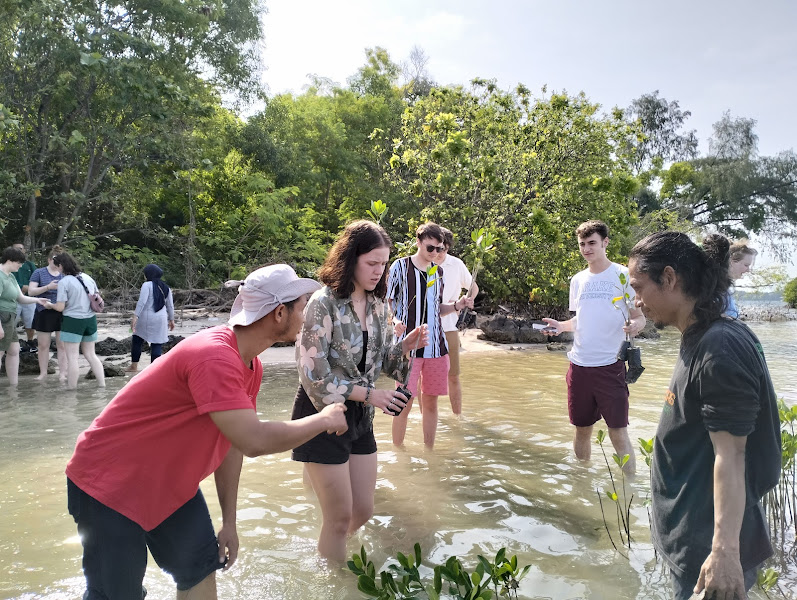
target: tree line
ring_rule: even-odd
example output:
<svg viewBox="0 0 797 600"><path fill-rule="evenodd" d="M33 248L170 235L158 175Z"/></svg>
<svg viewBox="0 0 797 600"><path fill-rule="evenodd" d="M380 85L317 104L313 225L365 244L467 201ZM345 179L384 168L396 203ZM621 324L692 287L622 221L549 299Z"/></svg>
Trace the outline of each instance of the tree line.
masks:
<svg viewBox="0 0 797 600"><path fill-rule="evenodd" d="M257 85L263 4L258 0L189 0L153 3L147 0L6 0L0 3L0 208L0 235L6 245L21 240L36 253L57 242L67 247L104 288L126 288L140 284L142 265L156 261L174 285L190 288L214 287L227 278L240 278L254 266L277 261L292 263L303 274L313 274L340 228L350 219L365 217L372 201L383 200L390 209L382 222L396 242L406 242L420 221L432 219L451 228L460 244L453 251L471 264L470 231L484 227L495 237L497 251L486 259L480 283L493 301L565 306L569 277L582 266L573 237L574 226L592 217L606 221L613 231L612 259L621 259L637 239L652 231L674 227L696 232L716 228L735 237L748 234L788 235L797 221L797 155L759 156L754 121L725 114L718 119L706 153L701 155L695 132L687 129L689 112L655 92L643 95L624 109L603 110L586 95L526 88L500 89L492 79L475 79L467 85L439 85L427 74L424 51L415 48L408 62L399 66L383 48L366 49L364 63L343 85L315 76L301 94L268 95ZM246 119L241 116L252 101L263 108Z"/></svg>

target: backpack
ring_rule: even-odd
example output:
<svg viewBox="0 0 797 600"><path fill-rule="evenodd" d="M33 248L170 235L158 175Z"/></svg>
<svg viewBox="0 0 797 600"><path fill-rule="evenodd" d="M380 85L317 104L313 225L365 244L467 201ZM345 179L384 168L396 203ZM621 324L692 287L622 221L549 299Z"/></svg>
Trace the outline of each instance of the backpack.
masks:
<svg viewBox="0 0 797 600"><path fill-rule="evenodd" d="M105 304L104 301L100 295L98 290L93 293L89 292L85 284L79 275L75 277L81 284L88 295L90 307L93 312L98 313L103 313Z"/></svg>

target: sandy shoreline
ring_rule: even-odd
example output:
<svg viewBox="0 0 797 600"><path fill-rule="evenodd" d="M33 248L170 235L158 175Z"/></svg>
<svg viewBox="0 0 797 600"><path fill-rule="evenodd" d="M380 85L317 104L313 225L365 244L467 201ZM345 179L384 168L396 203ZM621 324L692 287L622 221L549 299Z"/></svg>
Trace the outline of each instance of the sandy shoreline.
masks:
<svg viewBox="0 0 797 600"><path fill-rule="evenodd" d="M522 351L546 351L546 344L503 344L477 339L481 331L477 329L470 329L460 333L462 352L487 353ZM185 311L182 318L177 310L175 329L170 334L186 337L206 328L225 324L229 313L215 313L205 310L201 311ZM118 313L104 313L98 316L98 339L103 340L110 337L119 340L125 339L131 335L129 328L129 317ZM259 356L264 365L278 365L295 362L294 347L271 347ZM126 366L129 362L129 356L120 357L101 357L101 361L110 358L116 363ZM141 368L149 364L149 356L146 352L142 355ZM83 367L88 370L87 362Z"/></svg>

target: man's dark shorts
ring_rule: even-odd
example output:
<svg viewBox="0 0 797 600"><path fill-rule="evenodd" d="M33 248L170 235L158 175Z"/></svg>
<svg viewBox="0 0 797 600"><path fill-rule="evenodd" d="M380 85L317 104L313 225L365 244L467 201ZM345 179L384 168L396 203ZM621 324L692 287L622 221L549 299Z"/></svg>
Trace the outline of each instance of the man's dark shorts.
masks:
<svg viewBox="0 0 797 600"><path fill-rule="evenodd" d="M568 389L568 409L571 423L578 427L590 427L602 417L608 427L614 429L628 427L629 393L625 378L625 363L620 361L610 365L597 367L584 367L571 363L566 378Z"/></svg>
<svg viewBox="0 0 797 600"><path fill-rule="evenodd" d="M84 549L83 568L88 588L82 600L142 600L142 585L147 563L147 546L159 566L173 577L179 590L187 590L198 584L214 571L223 567L218 558L218 545L207 506L201 491L149 533L136 523L91 497L67 479L69 512L76 521Z"/></svg>
<svg viewBox="0 0 797 600"><path fill-rule="evenodd" d="M364 403L349 400L345 402L347 409L345 414L348 430L340 436L323 432L292 451L292 459L301 462L308 462L324 464L343 464L347 462L351 454L360 455L366 455L375 453L377 448L371 421ZM293 420L319 413L300 384L296 395L292 415Z"/></svg>

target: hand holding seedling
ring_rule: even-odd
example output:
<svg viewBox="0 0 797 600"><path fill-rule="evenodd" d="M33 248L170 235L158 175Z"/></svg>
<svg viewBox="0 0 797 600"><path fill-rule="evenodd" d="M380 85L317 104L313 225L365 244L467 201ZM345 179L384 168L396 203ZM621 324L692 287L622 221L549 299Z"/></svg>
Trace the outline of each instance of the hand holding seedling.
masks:
<svg viewBox="0 0 797 600"><path fill-rule="evenodd" d="M428 343L428 326L424 324L416 328L406 336L402 342L402 350L405 355L420 347L426 346Z"/></svg>
<svg viewBox="0 0 797 600"><path fill-rule="evenodd" d="M397 337L401 337L406 331L406 324L399 320L394 320L394 335Z"/></svg>

